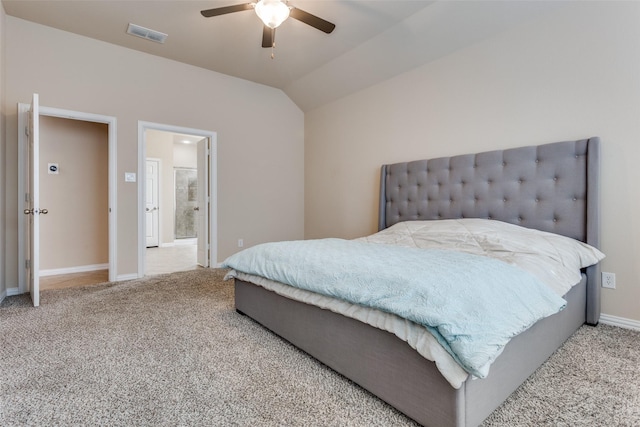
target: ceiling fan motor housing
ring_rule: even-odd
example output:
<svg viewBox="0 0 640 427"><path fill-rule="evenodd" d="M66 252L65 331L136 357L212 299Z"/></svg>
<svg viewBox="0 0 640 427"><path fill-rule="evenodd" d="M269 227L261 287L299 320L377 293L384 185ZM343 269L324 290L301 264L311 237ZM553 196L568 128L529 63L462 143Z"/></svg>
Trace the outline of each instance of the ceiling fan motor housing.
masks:
<svg viewBox="0 0 640 427"><path fill-rule="evenodd" d="M278 0L259 0L255 6L255 12L265 25L273 29L278 27L280 25L289 17L290 9L285 2Z"/></svg>

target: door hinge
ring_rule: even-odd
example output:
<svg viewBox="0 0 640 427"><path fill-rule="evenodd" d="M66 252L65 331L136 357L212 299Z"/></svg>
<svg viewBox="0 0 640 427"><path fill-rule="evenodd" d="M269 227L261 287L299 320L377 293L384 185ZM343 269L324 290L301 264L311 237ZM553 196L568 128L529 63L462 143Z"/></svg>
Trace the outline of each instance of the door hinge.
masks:
<svg viewBox="0 0 640 427"><path fill-rule="evenodd" d="M30 195L29 193L25 193L25 202L28 203L30 202Z"/></svg>
<svg viewBox="0 0 640 427"><path fill-rule="evenodd" d="M31 267L31 260L27 259L26 261L25 259L25 269L30 269Z"/></svg>
<svg viewBox="0 0 640 427"><path fill-rule="evenodd" d="M27 125L24 129L25 134L28 138L29 134L29 128Z"/></svg>

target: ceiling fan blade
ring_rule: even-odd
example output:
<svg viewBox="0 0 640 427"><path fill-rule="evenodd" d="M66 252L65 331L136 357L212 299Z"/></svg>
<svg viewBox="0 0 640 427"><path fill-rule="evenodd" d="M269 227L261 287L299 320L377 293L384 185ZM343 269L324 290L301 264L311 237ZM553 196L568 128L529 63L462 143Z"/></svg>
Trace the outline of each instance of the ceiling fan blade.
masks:
<svg viewBox="0 0 640 427"><path fill-rule="evenodd" d="M275 40L275 29L273 29L265 25L263 26L263 30L262 47L265 48L271 48L274 46Z"/></svg>
<svg viewBox="0 0 640 427"><path fill-rule="evenodd" d="M204 17L210 17L237 12L253 9L253 3L244 3L246 4L241 4L210 9L206 10L202 10L201 13Z"/></svg>
<svg viewBox="0 0 640 427"><path fill-rule="evenodd" d="M290 10L290 17L300 21L313 27L328 34L332 32L335 28L335 24L318 17L295 7Z"/></svg>

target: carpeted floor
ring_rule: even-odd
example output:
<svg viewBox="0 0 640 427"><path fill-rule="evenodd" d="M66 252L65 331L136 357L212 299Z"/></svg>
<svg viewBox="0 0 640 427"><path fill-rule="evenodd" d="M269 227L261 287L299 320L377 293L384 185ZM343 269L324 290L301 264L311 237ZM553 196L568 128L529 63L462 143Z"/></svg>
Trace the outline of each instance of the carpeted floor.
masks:
<svg viewBox="0 0 640 427"><path fill-rule="evenodd" d="M42 292L41 307L33 309L27 296L8 297L0 307L0 426L110 425L163 426L189 425L206 426L221 425L258 426L297 425L366 426L375 425L415 425L411 420L234 310L232 282L222 282L223 271L206 269L162 275L134 281ZM582 328L552 358L485 422L484 426L639 426L640 419L640 333L602 325Z"/></svg>

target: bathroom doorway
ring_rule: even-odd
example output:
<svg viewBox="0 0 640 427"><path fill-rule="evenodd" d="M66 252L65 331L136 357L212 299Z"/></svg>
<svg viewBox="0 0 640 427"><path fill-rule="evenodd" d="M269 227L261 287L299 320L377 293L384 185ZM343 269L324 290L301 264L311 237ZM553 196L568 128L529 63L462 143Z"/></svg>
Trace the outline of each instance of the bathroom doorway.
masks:
<svg viewBox="0 0 640 427"><path fill-rule="evenodd" d="M209 267L215 260L215 210L215 134L155 124L140 124L144 168L141 176L143 205L141 209L143 238L140 253L140 275L151 275Z"/></svg>

